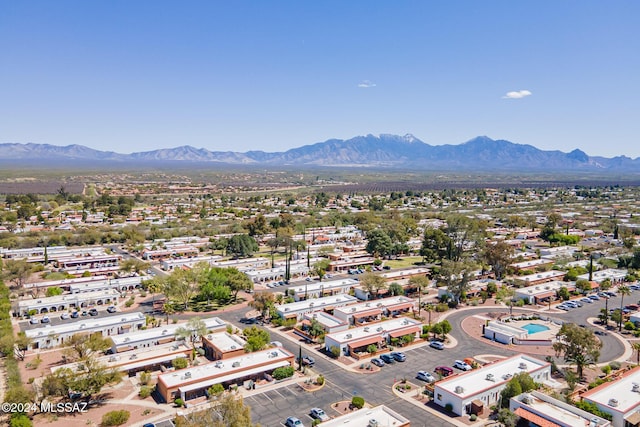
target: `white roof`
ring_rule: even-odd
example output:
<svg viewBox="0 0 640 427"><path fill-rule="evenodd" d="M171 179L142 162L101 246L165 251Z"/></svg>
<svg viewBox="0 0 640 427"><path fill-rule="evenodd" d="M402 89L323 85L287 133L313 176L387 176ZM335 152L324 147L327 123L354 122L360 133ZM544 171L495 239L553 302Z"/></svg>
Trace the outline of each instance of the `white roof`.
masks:
<svg viewBox="0 0 640 427"><path fill-rule="evenodd" d="M589 426L592 420L597 420L597 425L611 425L608 421L566 403L558 400L539 392L533 391L532 392L524 393L512 399L517 400L526 409L532 409L532 412L538 414L544 414L543 417L548 420L561 422L565 425L574 426Z"/></svg>
<svg viewBox="0 0 640 427"><path fill-rule="evenodd" d="M322 311L305 314L304 318L309 320L316 319L320 324L329 328L342 325L346 325L346 323L339 319L327 313Z"/></svg>
<svg viewBox="0 0 640 427"><path fill-rule="evenodd" d="M539 280L544 279L548 279L550 280L554 278L563 277L567 272L556 270L551 270L549 271L541 272L523 276L519 277L520 280L527 282Z"/></svg>
<svg viewBox="0 0 640 427"><path fill-rule="evenodd" d="M392 297L384 298L351 305L344 307L339 307L334 310L334 312L340 312L346 315L355 315L361 312L365 312L374 309L379 308L381 309L385 307L391 306L402 303L413 302L413 300L404 296L394 296Z"/></svg>
<svg viewBox="0 0 640 427"><path fill-rule="evenodd" d="M551 281L545 283L536 285L532 285L527 287L516 289L516 295L523 296L534 296L558 290L563 287L571 288L575 288L575 283L572 283L560 281Z"/></svg>
<svg viewBox="0 0 640 427"><path fill-rule="evenodd" d="M396 412L385 406L381 405L373 408L363 408L359 410L336 417L322 423L322 427L341 427L345 426L352 427L368 427L370 424L370 420L375 419L378 423L379 426L387 426L404 425L405 423L409 423L409 420Z"/></svg>
<svg viewBox="0 0 640 427"><path fill-rule="evenodd" d="M296 293L314 292L322 290L326 291L337 288L342 288L348 286L350 287L359 285L359 281L352 279L339 279L341 280L336 280L320 282L316 282L310 283L300 286L295 286L290 288Z"/></svg>
<svg viewBox="0 0 640 427"><path fill-rule="evenodd" d="M116 335L110 337L116 346L129 345L133 345L138 342L143 342L148 340L159 339L165 337L175 336L176 330L187 326L187 323L180 323L178 324L172 324L144 330L134 331L127 333ZM226 327L226 323L217 317L213 317L202 319L208 330Z"/></svg>
<svg viewBox="0 0 640 427"><path fill-rule="evenodd" d="M626 413L636 408L640 408L640 392L632 392L634 384L640 384L640 368L636 368L626 373L620 378L604 384L585 393L582 398L607 407L608 410ZM617 406L610 405L612 397L617 400Z"/></svg>
<svg viewBox="0 0 640 427"><path fill-rule="evenodd" d="M214 345L215 347L224 352L231 351L239 349L244 348L246 341L238 336L229 334L225 331L206 335L206 339Z"/></svg>
<svg viewBox="0 0 640 427"><path fill-rule="evenodd" d="M44 306L68 303L78 303L86 301L101 299L108 297L117 297L121 295L116 289L107 289L103 290L94 291L78 294L66 294L54 296L35 299L29 299L18 301L18 307L26 307L42 305Z"/></svg>
<svg viewBox="0 0 640 427"><path fill-rule="evenodd" d="M52 326L48 325L43 327L31 329L25 331L26 337L33 338L40 336L57 335L67 334L77 332L92 331L96 331L105 329L120 325L138 322L144 322L145 318L144 314L140 312L134 312L132 313L124 313L120 315L93 319L83 319L68 323Z"/></svg>
<svg viewBox="0 0 640 427"><path fill-rule="evenodd" d="M345 343L391 332L413 326L423 325L419 321L405 317L399 317L384 321L343 331L326 335L338 343Z"/></svg>
<svg viewBox="0 0 640 427"><path fill-rule="evenodd" d="M330 307L337 304L344 305L358 301L356 297L346 294L340 294L336 295L294 302L277 306L277 310L281 313L292 313L308 311L318 311L322 310L326 307Z"/></svg>
<svg viewBox="0 0 640 427"><path fill-rule="evenodd" d="M483 390L493 388L509 381L513 375L523 372L531 373L542 368L551 366L548 363L541 360L522 354L494 362L479 369L468 371L464 373L453 377L449 377L437 383L436 386L450 393L455 394L464 398L475 395Z"/></svg>
<svg viewBox="0 0 640 427"><path fill-rule="evenodd" d="M268 370L265 365L276 364L282 366L289 365L288 361L293 355L283 348L279 347L275 347L267 350L250 353L237 357L222 360L172 372L159 375L158 380L162 380L168 388L174 387L186 382L192 382L199 379L204 381L215 378L214 384L217 382L224 382L219 379L227 375L234 375L243 376L247 375L247 370L259 367L263 371ZM199 388L203 385L200 384L194 388ZM183 387L181 391L187 391Z"/></svg>
<svg viewBox="0 0 640 427"><path fill-rule="evenodd" d="M430 270L427 268L415 267L417 268L411 268L405 269L386 272L380 274L380 276L386 279L391 279L400 278L404 276L422 274L426 275Z"/></svg>

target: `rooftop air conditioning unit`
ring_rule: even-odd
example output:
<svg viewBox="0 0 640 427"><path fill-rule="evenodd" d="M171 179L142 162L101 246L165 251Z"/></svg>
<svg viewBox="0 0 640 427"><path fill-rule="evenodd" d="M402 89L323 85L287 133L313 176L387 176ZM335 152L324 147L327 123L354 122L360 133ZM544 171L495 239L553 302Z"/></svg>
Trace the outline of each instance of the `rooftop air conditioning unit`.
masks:
<svg viewBox="0 0 640 427"><path fill-rule="evenodd" d="M364 330L365 332L369 332L369 327L365 327Z"/></svg>
<svg viewBox="0 0 640 427"><path fill-rule="evenodd" d="M346 337L348 339L352 338L352 334L347 334Z"/></svg>
<svg viewBox="0 0 640 427"><path fill-rule="evenodd" d="M518 366L519 369L527 369L527 364L523 362L521 362Z"/></svg>
<svg viewBox="0 0 640 427"><path fill-rule="evenodd" d="M233 361L232 367L234 367L235 368L240 366L240 362L238 361L234 362Z"/></svg>
<svg viewBox="0 0 640 427"><path fill-rule="evenodd" d="M613 398L608 401L608 405L612 407L617 407L619 402L618 401L617 399Z"/></svg>
<svg viewBox="0 0 640 427"><path fill-rule="evenodd" d="M532 402L532 396L528 394L524 394L522 398L522 403L529 404L533 403Z"/></svg>
<svg viewBox="0 0 640 427"><path fill-rule="evenodd" d="M185 372L185 375L184 373L185 378L191 378L192 375L191 372Z"/></svg>
<svg viewBox="0 0 640 427"><path fill-rule="evenodd" d="M464 388L461 386L456 386L455 388L455 392L456 394L460 394L464 393Z"/></svg>
<svg viewBox="0 0 640 427"><path fill-rule="evenodd" d="M495 379L493 374L487 374L485 378L485 379L489 381L493 381L494 383Z"/></svg>
<svg viewBox="0 0 640 427"><path fill-rule="evenodd" d="M640 392L640 384L636 383L633 383L632 386L632 392Z"/></svg>

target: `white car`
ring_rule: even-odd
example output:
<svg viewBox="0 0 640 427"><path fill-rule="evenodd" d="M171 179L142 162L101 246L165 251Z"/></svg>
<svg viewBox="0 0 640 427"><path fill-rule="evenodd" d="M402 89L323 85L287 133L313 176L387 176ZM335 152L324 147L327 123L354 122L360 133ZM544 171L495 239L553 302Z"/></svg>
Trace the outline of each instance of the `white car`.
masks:
<svg viewBox="0 0 640 427"><path fill-rule="evenodd" d="M430 347L440 350L442 350L444 349L444 345L442 342L438 341L431 341L429 344Z"/></svg>
<svg viewBox="0 0 640 427"><path fill-rule="evenodd" d="M418 371L416 378L423 381L430 383L432 383L436 381L436 379L433 375L428 372L424 371Z"/></svg>
<svg viewBox="0 0 640 427"><path fill-rule="evenodd" d="M319 408L312 408L310 412L310 415L314 418L321 421L326 421L330 419L323 409Z"/></svg>
<svg viewBox="0 0 640 427"><path fill-rule="evenodd" d="M472 367L467 363L461 360L456 360L453 365L456 368L460 369L464 371L468 371L472 370Z"/></svg>

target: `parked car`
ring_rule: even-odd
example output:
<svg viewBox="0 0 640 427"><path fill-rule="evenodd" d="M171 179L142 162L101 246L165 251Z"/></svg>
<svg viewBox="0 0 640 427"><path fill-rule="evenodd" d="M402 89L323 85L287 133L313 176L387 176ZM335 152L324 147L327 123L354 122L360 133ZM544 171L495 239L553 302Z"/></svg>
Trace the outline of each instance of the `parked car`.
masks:
<svg viewBox="0 0 640 427"><path fill-rule="evenodd" d="M269 343L271 344L270 345L274 347L283 347L282 343L279 341L273 341Z"/></svg>
<svg viewBox="0 0 640 427"><path fill-rule="evenodd" d="M430 347L440 350L442 350L444 349L444 345L442 342L438 341L431 341L429 344Z"/></svg>
<svg viewBox="0 0 640 427"><path fill-rule="evenodd" d="M445 366L438 366L434 369L434 373L435 372L443 377L446 377L452 375L454 372L452 368Z"/></svg>
<svg viewBox="0 0 640 427"><path fill-rule="evenodd" d="M381 356L380 354L380 359L381 359L387 364L391 364L395 363L394 357L389 354L382 354Z"/></svg>
<svg viewBox="0 0 640 427"><path fill-rule="evenodd" d="M431 374L425 371L418 371L416 378L423 381L430 383L436 382L436 378Z"/></svg>
<svg viewBox="0 0 640 427"><path fill-rule="evenodd" d="M472 370L472 366L467 363L461 360L455 360L454 364L453 366L464 371L468 371Z"/></svg>
<svg viewBox="0 0 640 427"><path fill-rule="evenodd" d="M286 419L285 426L288 427L304 427L304 424L296 417L289 417Z"/></svg>
<svg viewBox="0 0 640 427"><path fill-rule="evenodd" d="M598 296L602 298L609 298L609 294L608 296L605 292L598 292L597 295Z"/></svg>
<svg viewBox="0 0 640 427"><path fill-rule="evenodd" d="M568 305L560 304L555 308L557 308L565 311L569 311L572 307L566 306Z"/></svg>
<svg viewBox="0 0 640 427"><path fill-rule="evenodd" d="M324 410L320 408L312 408L310 412L311 417L312 417L321 421L326 421L330 419L330 417L326 414Z"/></svg>
<svg viewBox="0 0 640 427"><path fill-rule="evenodd" d="M60 319L65 320L69 319L70 317L69 313L65 312L60 315Z"/></svg>
<svg viewBox="0 0 640 427"><path fill-rule="evenodd" d="M371 363L379 367L381 367L385 365L385 362L379 358L373 358L372 360L371 358Z"/></svg>
<svg viewBox="0 0 640 427"><path fill-rule="evenodd" d="M594 301L596 301L600 300L600 297L598 295L594 294L590 295L589 294L588 298Z"/></svg>
<svg viewBox="0 0 640 427"><path fill-rule="evenodd" d="M75 311L71 313L71 318L78 318L79 316L79 312L77 311Z"/></svg>
<svg viewBox="0 0 640 427"><path fill-rule="evenodd" d="M155 427L157 426L153 423L147 423L142 426L143 427Z"/></svg>
<svg viewBox="0 0 640 427"><path fill-rule="evenodd" d="M589 304L593 303L593 300L589 299L591 298L586 297L585 298L581 298L580 301L585 303Z"/></svg>
<svg viewBox="0 0 640 427"><path fill-rule="evenodd" d="M118 309L114 306L110 306L107 308L107 312L111 313L115 313L117 310Z"/></svg>
<svg viewBox="0 0 640 427"><path fill-rule="evenodd" d="M406 361L406 355L402 352L391 352L390 354L394 359L395 360L399 362L403 362Z"/></svg>
<svg viewBox="0 0 640 427"><path fill-rule="evenodd" d="M39 319L35 317L31 317L29 321L30 324L36 324L40 323L40 320Z"/></svg>
<svg viewBox="0 0 640 427"><path fill-rule="evenodd" d="M91 308L88 313L91 316L97 316L99 314L96 308Z"/></svg>
<svg viewBox="0 0 640 427"><path fill-rule="evenodd" d="M302 357L302 364L311 367L313 367L315 363L315 359L311 356L307 355Z"/></svg>
<svg viewBox="0 0 640 427"><path fill-rule="evenodd" d="M50 318L48 316L44 316L41 320L41 323L50 323Z"/></svg>

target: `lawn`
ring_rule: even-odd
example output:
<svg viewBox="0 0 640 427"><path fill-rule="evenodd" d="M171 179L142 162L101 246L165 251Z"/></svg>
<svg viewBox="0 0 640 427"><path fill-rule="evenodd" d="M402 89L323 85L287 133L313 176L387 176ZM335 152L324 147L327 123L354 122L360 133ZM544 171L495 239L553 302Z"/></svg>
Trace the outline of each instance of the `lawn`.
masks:
<svg viewBox="0 0 640 427"><path fill-rule="evenodd" d="M388 266L393 269L400 268L406 268L413 267L417 265L422 262L422 257L418 256L413 257L404 257L399 259L385 260L384 263L385 266Z"/></svg>

